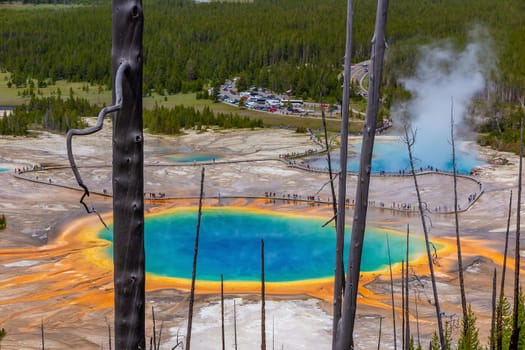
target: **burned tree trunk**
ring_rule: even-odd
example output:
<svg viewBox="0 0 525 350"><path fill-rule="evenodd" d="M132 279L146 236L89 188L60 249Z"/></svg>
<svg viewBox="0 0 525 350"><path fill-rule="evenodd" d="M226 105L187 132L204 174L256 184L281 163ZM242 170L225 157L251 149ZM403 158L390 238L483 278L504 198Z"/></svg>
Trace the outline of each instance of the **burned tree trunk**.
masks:
<svg viewBox="0 0 525 350"><path fill-rule="evenodd" d="M457 175L456 162L455 143L454 128L453 107L452 103L451 110L451 137L452 155L453 177L453 183L455 224L456 242L457 250L458 266L458 270L460 289L461 304L462 308L463 322L463 334L467 335L468 327L468 317L466 297L464 281L463 267L460 236L459 229L458 203L457 184Z"/></svg>
<svg viewBox="0 0 525 350"><path fill-rule="evenodd" d="M354 343L353 333L357 308L357 295L360 273L361 261L366 222L372 155L380 98L380 87L385 47L385 33L388 5L388 0L378 0L375 29L375 33L372 41L371 70L369 88L369 95L365 125L363 135L358 182L355 199L355 206L349 256L348 276L345 285L344 300L341 320L338 326L334 349L341 350L353 349Z"/></svg>
<svg viewBox="0 0 525 350"><path fill-rule="evenodd" d="M264 240L261 240L261 300L262 298L261 307L261 350L266 350L266 341L265 318L265 279L264 246Z"/></svg>
<svg viewBox="0 0 525 350"><path fill-rule="evenodd" d="M508 250L508 245L510 229L510 225L512 210L512 201L513 193L511 190L510 193L508 211L507 222L505 238L504 255L504 257L502 269L502 277L500 285L500 296L502 296L506 293L504 293L506 276L506 269Z"/></svg>
<svg viewBox="0 0 525 350"><path fill-rule="evenodd" d="M513 313L512 331L509 349L512 350L517 350L518 346L520 329L519 320L519 293L520 287L519 283L520 265L520 219L522 183L522 165L523 149L523 117L520 122L520 156L519 167L518 184L517 207L516 227L515 250L514 292Z"/></svg>
<svg viewBox="0 0 525 350"><path fill-rule="evenodd" d="M221 332L222 346L222 350L225 350L225 331L224 312L224 283L223 274L221 274Z"/></svg>
<svg viewBox="0 0 525 350"><path fill-rule="evenodd" d="M112 350L112 342L111 327L109 323L107 323L108 333L108 349L111 350Z"/></svg>
<svg viewBox="0 0 525 350"><path fill-rule="evenodd" d="M494 333L495 335L496 313L496 307L497 309L496 301L497 289L496 284L497 286L497 274L496 269L495 267L493 274L493 278L492 299L492 308L491 323L490 338L489 336L490 342L490 348L491 350L495 350L495 340Z"/></svg>
<svg viewBox="0 0 525 350"><path fill-rule="evenodd" d="M348 133L350 94L351 68L351 53L353 12L352 7L352 0L347 0L346 44L345 42L344 73L341 130L340 169L338 195L338 205L336 213L336 248L333 309L332 347L334 347L337 336L337 328L341 318L341 313L343 289L345 283L344 278L344 270L343 255L344 251L345 219L346 185L347 171Z"/></svg>
<svg viewBox="0 0 525 350"><path fill-rule="evenodd" d="M41 322L41 349L44 350L45 350L44 332L44 324L42 319Z"/></svg>
<svg viewBox="0 0 525 350"><path fill-rule="evenodd" d="M496 349L502 350L503 346L503 309L503 303L505 299L505 290L506 269L508 249L508 245L510 229L510 222L512 210L512 190L510 194L508 211L506 232L505 237L505 242L503 258L502 277L500 287L500 291L497 308L496 315Z"/></svg>
<svg viewBox="0 0 525 350"><path fill-rule="evenodd" d="M419 349L421 346L420 334L419 319L419 313L418 309L419 297L419 288L418 290L416 286L416 297L414 301L415 306L416 318L416 324L417 338L417 342Z"/></svg>
<svg viewBox="0 0 525 350"><path fill-rule="evenodd" d="M237 324L236 307L236 302L234 298L234 308L233 312L234 320L234 350L238 350L237 335Z"/></svg>
<svg viewBox="0 0 525 350"><path fill-rule="evenodd" d="M192 277L190 294L188 316L188 321L186 339L186 345L185 349L190 350L191 344L192 321L193 317L193 312L195 293L196 274L197 266L198 253L200 232L200 228L202 212L202 205L204 190L204 178L205 170L203 167L201 173L200 192L199 199L198 216L197 220L195 242L194 247L194 251L192 271Z"/></svg>
<svg viewBox="0 0 525 350"><path fill-rule="evenodd" d="M409 240L410 232L409 225L407 225L406 244L406 264L404 280L405 280L405 311L404 309L405 315L405 344L407 350L409 348L410 340L410 331L409 308L409 252Z"/></svg>
<svg viewBox="0 0 525 350"><path fill-rule="evenodd" d="M394 296L393 277L392 271L391 256L389 239L388 234L386 234L387 244L388 260L390 276L391 301L392 305L392 314L393 328L394 350L397 350L397 344L396 323L395 302Z"/></svg>
<svg viewBox="0 0 525 350"><path fill-rule="evenodd" d="M145 278L144 225L143 146L142 101L142 43L143 21L142 5L140 0L113 0L112 57L113 83L114 81L113 97L114 103L116 94L115 83L118 69L122 65L128 65L122 77L122 106L113 116L113 181L114 241L114 266L115 336L115 348L120 349L145 349Z"/></svg>
<svg viewBox="0 0 525 350"><path fill-rule="evenodd" d="M151 340L152 345L153 343L153 349L157 350L156 349L156 346L157 342L156 337L156 322L154 309L153 305L151 309L152 311L152 316L153 330L153 334Z"/></svg>
<svg viewBox="0 0 525 350"><path fill-rule="evenodd" d="M380 317L379 320L379 330L378 341L378 345L377 349L380 350L381 341L382 333L382 323L383 317Z"/></svg>
<svg viewBox="0 0 525 350"><path fill-rule="evenodd" d="M424 207L419 188L415 171L413 155L412 154L412 147L415 141L415 135L409 136L409 129L408 125L405 125L405 141L407 145L411 172L414 182L418 203L418 207L425 239L425 243L432 287L438 327L439 342L442 350L446 350L445 338L442 321L442 317L440 307L436 282L431 251L430 248L430 243L425 215L426 206Z"/></svg>
<svg viewBox="0 0 525 350"><path fill-rule="evenodd" d="M330 185L331 192L332 196L333 218L337 218L337 203L334 186L334 180L332 168L332 164L330 150L330 145L328 139L328 135L324 110L322 110L321 114L322 118L322 122L324 134L325 147L327 152L328 169ZM322 99L320 103L322 104ZM334 219L330 220L331 221Z"/></svg>
<svg viewBox="0 0 525 350"><path fill-rule="evenodd" d="M405 341L406 327L405 311L406 307L405 290L405 261L406 260L402 259L401 264L401 286L402 308L402 348L403 350L407 350L407 345Z"/></svg>

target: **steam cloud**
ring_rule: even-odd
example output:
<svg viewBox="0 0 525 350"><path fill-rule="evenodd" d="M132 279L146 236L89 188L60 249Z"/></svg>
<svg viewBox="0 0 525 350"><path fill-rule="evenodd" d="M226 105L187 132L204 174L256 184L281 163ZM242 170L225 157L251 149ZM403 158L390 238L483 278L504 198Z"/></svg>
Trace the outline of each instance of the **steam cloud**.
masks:
<svg viewBox="0 0 525 350"><path fill-rule="evenodd" d="M432 166L441 169L451 169L450 122L452 103L453 107L455 130L459 130L457 124L462 124L468 108L473 97L483 90L486 81L485 76L490 63L489 54L490 50L486 47L490 41L486 35L479 29L471 33L471 42L464 49L459 51L454 49L452 44L448 42L443 42L438 45L421 47L419 53L419 60L415 76L401 80L402 85L412 94L412 99L393 113L395 119L403 118L402 115L408 116L411 128L416 131L416 138L413 150L414 155L419 161L418 167ZM462 166L469 167L457 158L458 170ZM402 125L403 120L398 121L397 125ZM456 145L460 144L456 136Z"/></svg>

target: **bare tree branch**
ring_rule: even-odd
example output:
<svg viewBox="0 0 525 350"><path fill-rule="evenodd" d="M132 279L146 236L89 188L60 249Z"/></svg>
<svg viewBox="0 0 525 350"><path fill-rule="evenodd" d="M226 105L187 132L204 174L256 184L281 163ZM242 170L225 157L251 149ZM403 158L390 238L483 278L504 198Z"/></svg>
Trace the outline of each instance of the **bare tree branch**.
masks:
<svg viewBox="0 0 525 350"><path fill-rule="evenodd" d="M446 350L441 311L440 309L438 294L433 265L433 258L431 254L430 247L431 243L429 239L428 231L421 201L421 196L415 171L412 153L412 146L415 142L415 131L410 131L408 125L405 125L405 142L407 145L412 176L414 181L416 193L418 200L418 207L420 212L420 216L424 233L426 246L427 255L433 292L434 298L434 305L436 310L436 314L438 326L438 331L441 348L442 350Z"/></svg>
<svg viewBox="0 0 525 350"><path fill-rule="evenodd" d="M406 324L405 329L405 345L407 350L410 343L410 330L409 307L409 241L410 231L409 226L407 223L406 244L406 260L405 277L404 275L405 281L405 320Z"/></svg>
<svg viewBox="0 0 525 350"><path fill-rule="evenodd" d="M455 143L454 128L453 105L453 99L451 102L451 138L452 156L453 178L454 207L456 241L458 264L458 270L460 289L461 304L463 317L463 334L466 335L469 327L467 306L465 288L464 282L463 265L461 249L461 243L459 229L458 201L457 186L457 171L456 162Z"/></svg>
<svg viewBox="0 0 525 350"><path fill-rule="evenodd" d="M262 238L261 243L261 350L266 350L266 340L265 307L265 273L264 250L264 241Z"/></svg>
<svg viewBox="0 0 525 350"><path fill-rule="evenodd" d="M386 234L387 246L388 260L390 276L391 301L392 305L392 311L393 329L394 345L394 349L397 350L397 345L396 324L395 302L394 295L393 279L391 258L390 245L388 233Z"/></svg>
<svg viewBox="0 0 525 350"><path fill-rule="evenodd" d="M505 291L504 291L506 275L506 266L507 262L508 246L510 227L510 222L512 210L512 192L511 190L509 201L505 239L504 255L502 271L502 277L501 281L499 299L497 308L496 325L496 349L502 350L503 346L503 317L502 312L503 302L505 298Z"/></svg>
<svg viewBox="0 0 525 350"><path fill-rule="evenodd" d="M497 291L496 293L497 276L497 272L496 268L494 268L493 277L492 299L492 308L491 323L490 338L489 336L490 342L490 348L491 350L495 350L495 340L494 333L495 335L496 314L496 299Z"/></svg>
<svg viewBox="0 0 525 350"><path fill-rule="evenodd" d="M206 169L202 168L201 177L200 190L199 201L198 214L198 218L196 227L196 231L194 251L192 273L192 279L190 295L188 317L188 321L186 337L186 345L185 349L190 350L191 344L191 335L192 327L193 311L195 292L195 286L198 252L199 242L200 228L202 212L202 205L204 190L203 192L204 182L204 175Z"/></svg>
<svg viewBox="0 0 525 350"><path fill-rule="evenodd" d="M222 346L222 350L225 350L225 329L224 310L224 281L223 274L221 274L221 334Z"/></svg>
<svg viewBox="0 0 525 350"><path fill-rule="evenodd" d="M521 202L522 186L523 140L523 116L520 121L520 154L518 182L517 211L516 223L515 254L514 288L513 317L512 328L512 332L509 350L517 350L518 346L520 330L519 319L519 291L520 287L519 283L520 267L520 218Z"/></svg>

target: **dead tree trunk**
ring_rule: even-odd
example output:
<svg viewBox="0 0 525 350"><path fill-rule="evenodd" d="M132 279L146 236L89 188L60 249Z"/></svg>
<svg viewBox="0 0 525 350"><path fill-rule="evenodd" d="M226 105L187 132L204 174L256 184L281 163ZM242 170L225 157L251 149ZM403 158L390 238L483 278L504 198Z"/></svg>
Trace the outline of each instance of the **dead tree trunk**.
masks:
<svg viewBox="0 0 525 350"><path fill-rule="evenodd" d="M522 173L523 141L523 117L520 122L520 156L519 167L518 184L517 207L516 227L515 256L514 286L513 318L512 327L512 331L509 350L517 350L518 346L520 329L519 322L519 293L520 287L519 283L520 263L520 220L522 181Z"/></svg>
<svg viewBox="0 0 525 350"><path fill-rule="evenodd" d="M111 327L109 323L107 323L108 333L108 349L111 350L112 350L112 342Z"/></svg>
<svg viewBox="0 0 525 350"><path fill-rule="evenodd" d="M236 309L236 302L234 298L234 300L234 335L234 349L237 350L238 350L237 335L237 326Z"/></svg>
<svg viewBox="0 0 525 350"><path fill-rule="evenodd" d="M324 227L337 218L337 200L335 192L334 183L335 179L333 175L331 157L330 148L330 144L328 139L328 135L325 114L324 109L322 109L321 113L324 136L325 148L327 152L328 170L329 178L329 182L331 191L333 215L331 219L324 223L322 227ZM322 95L320 99L320 104L322 104ZM318 193L321 191L319 189Z"/></svg>
<svg viewBox="0 0 525 350"><path fill-rule="evenodd" d="M506 231L505 240L504 255L502 271L502 277L500 287L500 292L498 301L496 321L496 349L502 350L503 346L503 333L502 335L503 327L503 317L502 312L503 302L505 298L505 290L506 269L508 249L508 245L510 229L510 222L512 210L512 190L510 193Z"/></svg>
<svg viewBox="0 0 525 350"><path fill-rule="evenodd" d="M394 297L393 276L392 272L391 255L390 250L389 237L386 233L387 245L388 258L390 277L391 301L392 305L392 313L393 327L394 349L397 350L397 343L396 324L395 300Z"/></svg>
<svg viewBox="0 0 525 350"><path fill-rule="evenodd" d="M415 135L409 136L408 125L405 125L405 141L407 145L412 176L414 181L416 193L418 201L418 207L424 233L427 256L433 292L436 315L438 326L438 332L440 344L442 350L446 349L441 313L433 265L433 261L431 252L429 236L425 216L425 212L426 208L422 201L415 171L414 162L412 152L412 147L415 141Z"/></svg>
<svg viewBox="0 0 525 350"><path fill-rule="evenodd" d="M382 333L382 323L383 317L380 317L379 320L379 330L378 341L378 345L377 349L380 350L381 341Z"/></svg>
<svg viewBox="0 0 525 350"><path fill-rule="evenodd" d="M275 321L273 317L272 320L272 350L275 350Z"/></svg>
<svg viewBox="0 0 525 350"><path fill-rule="evenodd" d="M463 334L466 335L469 327L467 308L466 296L464 282L463 266L461 248L461 243L459 229L458 203L457 184L457 173L456 164L455 143L454 128L453 107L453 103L452 101L451 110L451 136L452 156L454 197L455 230L456 235L456 239L458 263L458 270L460 289L461 304L462 308L463 322Z"/></svg>
<svg viewBox="0 0 525 350"><path fill-rule="evenodd" d="M113 99L116 104L116 78L120 65L128 65L122 77L122 106L113 116L113 182L114 242L113 247L114 271L115 331L115 348L120 349L145 349L145 278L144 225L143 146L142 101L142 47L143 15L141 1L113 0L112 52L113 90Z"/></svg>
<svg viewBox="0 0 525 350"><path fill-rule="evenodd" d="M261 297L262 301L261 306L261 350L266 350L266 342L265 319L265 284L264 251L264 240L261 240Z"/></svg>
<svg viewBox="0 0 525 350"><path fill-rule="evenodd" d="M327 152L328 169L330 186L332 198L332 202L333 214L332 218L323 225L323 227L330 223L332 221L337 219L337 199L335 194L334 181L335 180L333 175L331 157L330 149L330 145L328 140L328 136L326 122L325 113L323 109L321 113L322 118L322 122L324 134L325 147ZM322 104L322 99L320 99L320 104ZM341 277L344 279L344 276Z"/></svg>
<svg viewBox="0 0 525 350"><path fill-rule="evenodd" d="M161 322L161 326L160 327L158 339L157 338L156 350L160 350L161 339L162 337L163 326L163 322Z"/></svg>
<svg viewBox="0 0 525 350"><path fill-rule="evenodd" d="M344 251L345 219L346 186L347 170L348 136L348 130L350 103L351 60L352 27L353 17L352 0L347 0L347 12L346 35L344 65L344 73L341 128L340 169L338 193L338 204L336 220L336 247L334 289L334 297L332 339L332 348L334 348L337 335L337 328L341 318L342 296L344 292L343 288L345 283L344 278L344 266L343 257Z"/></svg>
<svg viewBox="0 0 525 350"><path fill-rule="evenodd" d="M327 152L328 169L330 185L332 197L333 219L337 218L337 202L335 194L334 183L330 149L330 145L328 140L328 136L325 116L324 109L321 113L322 118L322 122L324 134L325 147Z"/></svg>
<svg viewBox="0 0 525 350"><path fill-rule="evenodd" d="M418 347L421 347L420 333L419 320L418 304L419 302L419 288L418 290L416 286L416 296L414 304L415 302L416 321L417 339L418 343Z"/></svg>
<svg viewBox="0 0 525 350"><path fill-rule="evenodd" d="M402 271L401 272L401 288L402 306L401 311L402 309L402 348L403 350L407 350L406 345L407 345L405 341L405 329L406 325L405 312L406 305L405 296L405 262L404 258L401 262Z"/></svg>
<svg viewBox="0 0 525 350"><path fill-rule="evenodd" d="M188 317L188 321L186 337L186 344L185 349L190 350L191 344L191 335L192 327L193 311L195 292L196 273L197 267L198 250L199 244L200 229L202 209L204 178L205 169L202 167L201 175L200 192L199 199L198 216L196 228L196 233L195 240L193 261L192 272L192 278L190 295L189 304Z"/></svg>
<svg viewBox="0 0 525 350"><path fill-rule="evenodd" d="M493 278L492 300L492 312L491 319L490 342L490 348L491 350L495 350L495 340L494 333L495 335L496 314L496 299L497 291L496 293L497 286L496 288L497 282L497 275L496 268L494 269Z"/></svg>
<svg viewBox="0 0 525 350"><path fill-rule="evenodd" d="M41 322L41 349L44 350L45 350L44 333L44 324L42 319Z"/></svg>
<svg viewBox="0 0 525 350"><path fill-rule="evenodd" d="M155 350L156 350L156 346L157 342L156 337L156 322L154 308L152 305L152 313L153 331L153 335L151 339L153 345Z"/></svg>
<svg viewBox="0 0 525 350"><path fill-rule="evenodd" d="M222 346L222 350L225 350L225 329L224 310L224 283L223 274L221 274L221 332Z"/></svg>
<svg viewBox="0 0 525 350"><path fill-rule="evenodd" d="M512 201L513 193L514 192L510 191L509 203L508 210L507 223L505 239L504 253L504 257L502 271L502 277L500 287L500 296L503 296L505 294L504 289L505 289L506 271L507 258L508 250L508 245L510 230L510 225L512 209Z"/></svg>
<svg viewBox="0 0 525 350"><path fill-rule="evenodd" d="M405 277L404 275L405 283L405 311L404 309L405 315L405 323L406 321L405 330L405 343L406 349L409 349L410 343L410 331L409 308L409 283L408 285L409 279L409 238L410 234L409 225L407 225L406 244L406 260Z"/></svg>
<svg viewBox="0 0 525 350"><path fill-rule="evenodd" d="M357 303L357 295L360 272L362 251L365 231L372 155L380 98L380 87L385 47L385 33L388 5L388 0L378 0L376 17L375 32L372 43L371 65L372 69L369 80L369 95L365 125L363 132L363 136L358 183L355 198L355 206L349 257L348 275L345 285L344 299L341 323L338 327L334 350L342 350L353 349L354 345L353 336Z"/></svg>

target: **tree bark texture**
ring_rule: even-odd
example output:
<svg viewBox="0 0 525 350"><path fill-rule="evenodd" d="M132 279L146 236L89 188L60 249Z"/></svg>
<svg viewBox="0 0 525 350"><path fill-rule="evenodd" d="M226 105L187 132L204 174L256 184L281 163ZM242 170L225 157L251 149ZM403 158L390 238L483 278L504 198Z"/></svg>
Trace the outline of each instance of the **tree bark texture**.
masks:
<svg viewBox="0 0 525 350"><path fill-rule="evenodd" d="M264 255L265 257L264 250L264 240L261 240L261 300L262 298L261 307L261 350L266 350L266 340L265 319L265 268Z"/></svg>
<svg viewBox="0 0 525 350"><path fill-rule="evenodd" d="M510 229L510 222L512 211L512 191L510 191L509 205L508 208L507 223L505 239L505 243L503 257L502 275L501 279L499 299L497 308L496 323L496 349L502 350L503 338L502 340L503 325L502 312L503 302L505 299L505 290L506 269L508 249L508 245Z"/></svg>
<svg viewBox="0 0 525 350"><path fill-rule="evenodd" d="M338 193L338 204L336 214L336 251L334 281L333 320L332 347L334 347L337 334L337 328L341 318L342 299L344 282L344 265L343 261L344 247L345 223L345 214L347 167L348 137L350 102L351 61L352 29L353 17L352 0L347 0L347 7L346 37L344 63L344 73L341 128L340 171Z"/></svg>
<svg viewBox="0 0 525 350"><path fill-rule="evenodd" d="M461 242L459 228L458 202L457 185L457 170L456 163L455 142L454 129L453 106L453 100L451 106L451 140L452 154L453 176L453 182L455 225L456 240L458 263L458 272L460 291L461 302L463 319L463 334L467 335L468 327L468 315L467 308L466 295L464 281L463 264L462 259Z"/></svg>
<svg viewBox="0 0 525 350"><path fill-rule="evenodd" d="M404 309L405 315L405 344L407 350L409 348L410 340L410 327L409 296L409 250L410 228L407 223L406 246L406 259L405 278L405 311Z"/></svg>
<svg viewBox="0 0 525 350"><path fill-rule="evenodd" d="M512 333L510 343L509 350L517 350L518 346L520 329L519 322L519 307L520 273L520 218L522 186L522 172L523 142L523 117L520 123L520 155L519 168L518 183L517 206L515 253L515 260L514 293L513 312Z"/></svg>
<svg viewBox="0 0 525 350"><path fill-rule="evenodd" d="M446 350L445 338L443 326L436 281L433 265L433 261L430 246L430 241L426 221L423 202L421 198L421 193L418 186L417 177L415 172L414 161L412 153L412 146L415 141L415 136L409 138L408 125L405 125L405 134L409 157L409 161L418 201L418 207L424 234L427 256L434 299L434 303L436 312L436 317L438 325L438 332L441 350Z"/></svg>
<svg viewBox="0 0 525 350"><path fill-rule="evenodd" d="M397 350L397 344L396 323L395 301L394 295L393 276L392 269L391 256L389 238L388 233L386 234L387 246L388 259L389 269L390 281L391 299L393 330L394 350Z"/></svg>
<svg viewBox="0 0 525 350"><path fill-rule="evenodd" d="M141 0L112 0L112 45L113 99L115 104L115 80L118 67L123 64L129 65L122 77L122 107L113 115L113 179L114 249L114 291L115 313L115 349L145 349L145 280L144 276L145 264L144 239L143 131L142 114L142 83L143 67L142 50L143 16Z"/></svg>
<svg viewBox="0 0 525 350"><path fill-rule="evenodd" d="M191 342L192 324L195 293L196 275L199 244L200 230L201 221L202 213L202 206L204 191L204 184L205 168L203 167L201 171L200 192L199 199L198 214L194 247L193 263L192 268L192 275L190 295L189 301L188 320L186 338L186 345L185 349L190 350L191 346Z"/></svg>
<svg viewBox="0 0 525 350"><path fill-rule="evenodd" d="M353 335L357 305L357 295L360 272L362 252L365 231L371 168L371 163L380 99L380 87L385 47L385 33L388 5L388 0L378 0L376 16L375 33L372 40L371 71L369 79L369 96L361 150L360 167L355 199L355 205L350 246L348 271L345 289L341 321L337 331L337 337L334 349L341 350L354 349Z"/></svg>
<svg viewBox="0 0 525 350"><path fill-rule="evenodd" d="M222 350L225 350L225 329L224 310L224 281L222 273L221 276L221 334L222 346Z"/></svg>

